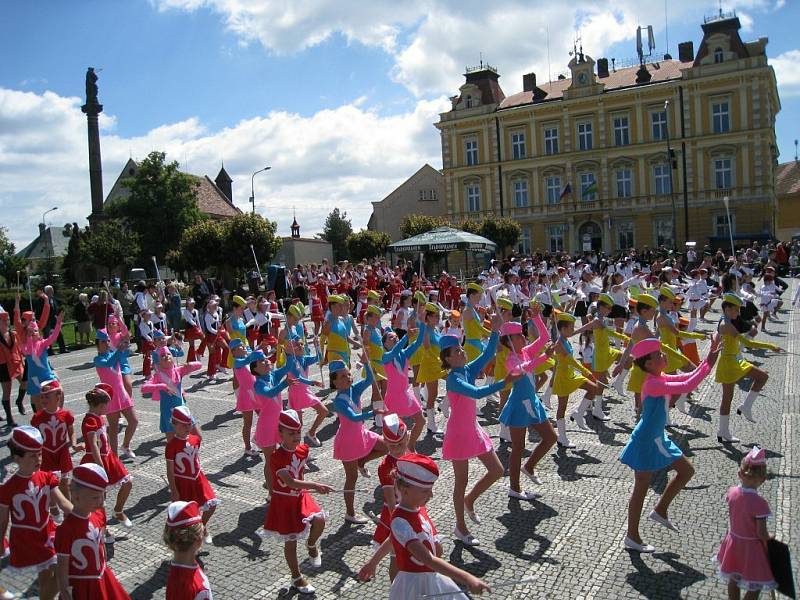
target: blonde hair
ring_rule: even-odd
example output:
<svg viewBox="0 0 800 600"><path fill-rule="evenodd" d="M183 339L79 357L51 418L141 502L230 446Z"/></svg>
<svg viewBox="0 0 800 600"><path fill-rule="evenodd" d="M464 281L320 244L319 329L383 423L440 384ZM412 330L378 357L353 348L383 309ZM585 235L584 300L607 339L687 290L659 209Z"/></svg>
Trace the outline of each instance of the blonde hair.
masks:
<svg viewBox="0 0 800 600"><path fill-rule="evenodd" d="M753 464L749 461L747 455L741 460L740 467L740 473L746 477L766 479L767 473L766 464Z"/></svg>
<svg viewBox="0 0 800 600"><path fill-rule="evenodd" d="M182 552L189 550L197 541L203 537L204 527L202 523L196 523L186 527L182 527L176 528L165 525L162 539L167 546L173 551Z"/></svg>

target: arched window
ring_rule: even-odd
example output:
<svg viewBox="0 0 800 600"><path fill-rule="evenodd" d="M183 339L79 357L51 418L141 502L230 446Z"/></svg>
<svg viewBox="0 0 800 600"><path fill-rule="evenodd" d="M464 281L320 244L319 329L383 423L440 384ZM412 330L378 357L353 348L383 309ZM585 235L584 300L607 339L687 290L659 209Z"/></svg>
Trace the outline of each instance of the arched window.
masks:
<svg viewBox="0 0 800 600"><path fill-rule="evenodd" d="M717 63L722 63L724 60L724 55L723 51L721 47L717 47L714 51L714 62Z"/></svg>
<svg viewBox="0 0 800 600"><path fill-rule="evenodd" d="M467 95L466 100L466 108L471 108L472 106L472 97L471 95Z"/></svg>

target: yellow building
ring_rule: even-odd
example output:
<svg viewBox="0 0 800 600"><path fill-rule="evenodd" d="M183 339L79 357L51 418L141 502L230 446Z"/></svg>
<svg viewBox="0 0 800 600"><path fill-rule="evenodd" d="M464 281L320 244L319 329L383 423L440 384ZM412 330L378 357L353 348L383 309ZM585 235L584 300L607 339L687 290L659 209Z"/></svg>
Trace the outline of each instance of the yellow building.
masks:
<svg viewBox="0 0 800 600"><path fill-rule="evenodd" d="M672 246L690 240L702 244L728 241L728 224L723 199L729 197L733 230L740 242L776 233L775 172L777 153L774 125L780 106L775 76L765 54L766 38L744 43L739 36L740 23L736 15L721 15L702 23L703 37L695 57L692 41L679 44L679 58L618 69L606 59L594 60L580 52L569 63L571 77L537 85L535 73L523 76L523 91L506 97L500 86L497 70L487 65L467 70L459 95L452 98L452 110L441 114L436 127L440 129L447 214L455 221L491 214L513 217L523 225L520 252L593 249L611 252L630 247Z"/></svg>
<svg viewBox="0 0 800 600"><path fill-rule="evenodd" d="M776 237L783 241L791 240L793 236L800 235L800 161L796 160L787 163L779 164L776 171L776 193L778 205L777 226Z"/></svg>

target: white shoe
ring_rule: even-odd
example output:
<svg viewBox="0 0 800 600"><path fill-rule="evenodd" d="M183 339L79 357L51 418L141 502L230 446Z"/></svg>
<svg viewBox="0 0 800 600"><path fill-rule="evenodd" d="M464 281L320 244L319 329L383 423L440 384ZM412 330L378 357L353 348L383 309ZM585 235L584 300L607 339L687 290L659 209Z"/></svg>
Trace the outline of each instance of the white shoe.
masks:
<svg viewBox="0 0 800 600"><path fill-rule="evenodd" d="M541 497L541 494L534 492L528 492L526 491L518 492L512 489L508 489L508 497L521 500L531 501L537 498Z"/></svg>
<svg viewBox="0 0 800 600"><path fill-rule="evenodd" d="M318 568L322 566L321 551L318 545L312 545L306 544L309 551L313 549L316 550L316 556L311 556L309 552L308 562L312 567Z"/></svg>
<svg viewBox="0 0 800 600"><path fill-rule="evenodd" d="M244 455L252 457L255 457L259 456L260 452L257 448L250 447L252 448L247 449L244 451Z"/></svg>
<svg viewBox="0 0 800 600"><path fill-rule="evenodd" d="M675 408L681 413L688 415L690 411L687 405L686 398L682 393L676 402Z"/></svg>
<svg viewBox="0 0 800 600"><path fill-rule="evenodd" d="M312 436L307 434L306 436L306 440L308 441L310 446L315 447L321 447L322 445L321 441L316 437L318 436Z"/></svg>
<svg viewBox="0 0 800 600"><path fill-rule="evenodd" d="M300 594L307 595L315 594L316 589L309 583L307 583L304 585L298 585L298 582L304 580L304 578L301 574L301 576L297 578L292 580L291 588L295 590Z"/></svg>
<svg viewBox="0 0 800 600"><path fill-rule="evenodd" d="M531 481L537 485L542 485L542 481L540 477L534 472L528 471L523 464L521 467L521 472L528 477Z"/></svg>
<svg viewBox="0 0 800 600"><path fill-rule="evenodd" d="M736 411L738 415L742 416L746 419L752 423L756 423L757 422L752 415L752 409L749 407L747 407L743 404L738 407Z"/></svg>
<svg viewBox="0 0 800 600"><path fill-rule="evenodd" d="M655 548L651 545L644 543L640 544L635 542L626 536L624 540L624 547L627 549L642 553L651 553L655 552Z"/></svg>
<svg viewBox="0 0 800 600"><path fill-rule="evenodd" d="M114 535L107 531L104 537L104 543L107 544L113 544L115 543L115 539Z"/></svg>
<svg viewBox="0 0 800 600"><path fill-rule="evenodd" d="M136 458L136 454L131 450L128 448L122 447L121 449L120 458L123 459L132 459Z"/></svg>
<svg viewBox="0 0 800 600"><path fill-rule="evenodd" d="M602 409L602 405L599 401L595 401L592 412L592 416L596 419L603 422L610 421L610 417L604 413Z"/></svg>
<svg viewBox="0 0 800 600"><path fill-rule="evenodd" d="M480 517L476 514L474 510L471 511L465 507L467 506L465 504L464 509L464 510L466 514L471 521L476 524L480 524L482 522L481 521Z"/></svg>
<svg viewBox="0 0 800 600"><path fill-rule="evenodd" d="M648 518L662 525L668 529L677 532L681 530L671 522L668 518L664 517L659 514L654 510L649 513Z"/></svg>
<svg viewBox="0 0 800 600"><path fill-rule="evenodd" d="M0 585L0 600L14 600L18 598L17 594L13 593Z"/></svg>
<svg viewBox="0 0 800 600"><path fill-rule="evenodd" d="M367 465L361 465L358 467L359 473L360 473L362 477L367 478L371 477L371 474L369 470L366 466Z"/></svg>
<svg viewBox="0 0 800 600"><path fill-rule="evenodd" d="M453 536L465 545L470 546L478 546L482 543L471 534L464 534L456 527L453 531Z"/></svg>
<svg viewBox="0 0 800 600"><path fill-rule="evenodd" d="M204 538L204 544L209 545L210 545L213 543L213 539L210 533L207 533Z"/></svg>
<svg viewBox="0 0 800 600"><path fill-rule="evenodd" d="M113 514L114 518L118 521L120 525L128 529L133 528L133 524L127 516L122 512L114 512Z"/></svg>
<svg viewBox="0 0 800 600"><path fill-rule="evenodd" d="M589 431L590 429L586 424L585 420L584 415L579 413L579 411L576 411L570 414L570 421L574 421L579 430L585 431Z"/></svg>
<svg viewBox="0 0 800 600"><path fill-rule="evenodd" d="M350 516L352 515L345 514L345 521L352 524L357 525L364 525L370 521L365 517L358 515Z"/></svg>

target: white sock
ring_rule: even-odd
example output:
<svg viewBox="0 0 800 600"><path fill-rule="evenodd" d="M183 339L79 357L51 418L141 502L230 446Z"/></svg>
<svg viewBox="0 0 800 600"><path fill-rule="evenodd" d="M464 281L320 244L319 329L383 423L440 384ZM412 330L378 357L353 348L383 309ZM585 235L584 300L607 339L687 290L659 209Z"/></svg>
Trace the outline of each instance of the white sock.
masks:
<svg viewBox="0 0 800 600"><path fill-rule="evenodd" d="M549 381L541 397L542 403L548 407L550 406L550 400L552 393L552 387Z"/></svg>
<svg viewBox="0 0 800 600"><path fill-rule="evenodd" d="M689 321L688 327L687 330L689 332L693 332L695 329L697 320L696 317L691 317Z"/></svg>
<svg viewBox="0 0 800 600"><path fill-rule="evenodd" d="M419 395L420 399L423 404L427 402L427 397L428 395L427 390L427 386L423 384L419 386Z"/></svg>
<svg viewBox="0 0 800 600"><path fill-rule="evenodd" d="M687 411L686 406L687 394L681 394L676 401L676 409L681 412L686 413Z"/></svg>
<svg viewBox="0 0 800 600"><path fill-rule="evenodd" d="M375 417L375 423L377 427L382 427L382 415L380 414L376 414ZM373 403L373 408L382 409L384 408L384 402L382 401L377 401Z"/></svg>

